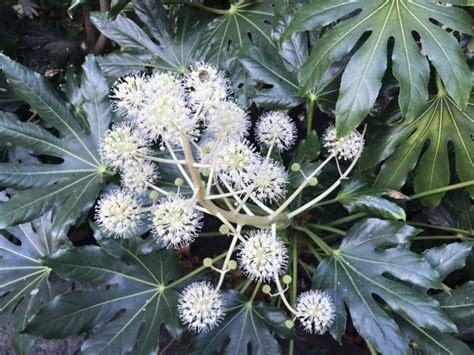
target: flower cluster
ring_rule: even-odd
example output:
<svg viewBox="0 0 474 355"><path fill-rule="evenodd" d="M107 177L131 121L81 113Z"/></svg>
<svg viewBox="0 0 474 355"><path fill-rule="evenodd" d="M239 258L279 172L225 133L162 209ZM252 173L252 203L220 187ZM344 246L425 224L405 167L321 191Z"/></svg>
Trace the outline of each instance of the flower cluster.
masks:
<svg viewBox="0 0 474 355"><path fill-rule="evenodd" d="M120 172L121 186L104 195L98 203L96 217L99 226L106 236L128 238L149 230L161 247L177 249L190 245L198 236L203 224L203 213L211 214L223 222L220 232L233 238L222 268L218 269L209 262L209 266L221 274L216 287L211 282L195 282L184 289L179 297L178 312L182 323L195 332L206 332L217 326L226 313L224 296L220 290L227 272L238 267L250 279L257 282L275 283L280 297L305 330L319 335L331 326L335 311L331 298L325 293L313 290L300 295L294 308L287 302L280 278L286 284L292 282L290 276L284 275L288 260L286 244L278 235L275 217L285 213L288 220L308 207L311 202L289 213L290 204L306 186L313 186L319 166L309 175L302 172L303 183L286 201L282 201L287 192L288 174L282 160L273 158L294 146L297 135L296 125L285 113L273 111L265 113L257 120L254 131L257 147L250 142L251 125L248 112L232 99L229 83L221 72L212 66L199 62L182 77L170 73L130 74L117 81L111 95L113 106L124 118L123 122L112 127L102 139L100 146L102 161L113 171ZM323 166L331 159L354 159L359 155L363 145L363 136L357 132L338 139L334 126L330 127L323 136L323 145L331 154ZM174 178L175 191L168 183L160 187L160 176L169 176L171 170L180 175ZM245 224L261 227L245 234L240 232ZM230 258L239 240L240 250L237 255L238 263ZM256 218L260 223L247 223L247 217L254 222ZM165 169L164 165L172 165L173 169Z"/></svg>
<svg viewBox="0 0 474 355"><path fill-rule="evenodd" d="M338 138L336 132L336 126L329 126L322 137L323 145L328 151L331 154L335 155L339 159L349 160L353 160L363 149L364 143L363 135L357 131L355 131L346 136Z"/></svg>

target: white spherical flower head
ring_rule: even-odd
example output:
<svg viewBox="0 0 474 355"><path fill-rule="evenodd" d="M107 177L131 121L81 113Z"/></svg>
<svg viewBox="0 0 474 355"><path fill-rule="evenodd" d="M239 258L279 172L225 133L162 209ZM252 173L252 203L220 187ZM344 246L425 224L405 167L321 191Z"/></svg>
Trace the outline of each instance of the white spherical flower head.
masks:
<svg viewBox="0 0 474 355"><path fill-rule="evenodd" d="M316 290L312 290L303 293L298 296L295 308L297 313L296 316L299 321L306 332L313 334L324 334L331 326L335 317L335 307L331 297L327 293Z"/></svg>
<svg viewBox="0 0 474 355"><path fill-rule="evenodd" d="M168 248L179 249L192 243L196 237L202 225L202 213L197 210L195 202L177 195L163 199L153 210L152 220L153 226L152 230L155 238L163 243Z"/></svg>
<svg viewBox="0 0 474 355"><path fill-rule="evenodd" d="M178 305L178 311L180 319L189 329L198 333L206 332L216 327L225 316L225 300L223 294L214 288L213 285L207 282L195 282L184 289L180 295Z"/></svg>
<svg viewBox="0 0 474 355"><path fill-rule="evenodd" d="M132 193L122 190L117 189L105 195L99 200L96 211L96 219L101 230L107 235L112 235L116 237L127 237L133 235L138 229L141 226L143 217L140 204L137 198Z"/></svg>
<svg viewBox="0 0 474 355"><path fill-rule="evenodd" d="M115 126L105 134L100 144L100 153L103 160L109 167L116 168L121 168L126 164L132 161L140 159L139 155L147 154L149 142L144 138L128 123L124 123Z"/></svg>
<svg viewBox="0 0 474 355"><path fill-rule="evenodd" d="M160 137L171 144L175 145L180 142L181 134L192 135L194 127L190 113L190 111L185 102L184 97L167 93L163 93L156 97L150 99L149 103L138 116L136 122L138 129L143 136L152 141L157 141Z"/></svg>
<svg viewBox="0 0 474 355"><path fill-rule="evenodd" d="M164 94L171 95L177 95L182 96L184 93L184 89L181 84L180 80L172 73L153 73L148 79L144 87L146 94L149 99L152 99Z"/></svg>
<svg viewBox="0 0 474 355"><path fill-rule="evenodd" d="M121 178L122 184L124 188L132 192L140 194L146 192L149 187L149 184L153 183L157 176L157 169L155 164L148 161L142 160L140 161L132 161L124 165L121 171Z"/></svg>
<svg viewBox="0 0 474 355"><path fill-rule="evenodd" d="M256 136L259 142L269 147L273 145L279 150L281 151L289 149L294 143L296 139L296 129L295 125L288 115L283 113L274 111L263 115L257 123L256 128Z"/></svg>
<svg viewBox="0 0 474 355"><path fill-rule="evenodd" d="M286 186L288 182L288 176L283 166L282 165L272 161L267 161L255 165L252 170L251 179L253 186L253 193L258 200L269 202L273 202L283 197L286 193Z"/></svg>
<svg viewBox="0 0 474 355"><path fill-rule="evenodd" d="M146 96L146 92L144 88L146 81L144 74L138 73L126 76L116 81L112 89L112 95L111 95L113 107L121 114L130 118L134 118L142 110Z"/></svg>
<svg viewBox="0 0 474 355"><path fill-rule="evenodd" d="M188 72L185 78L185 85L189 92L189 100L191 105L195 108L201 107L206 110L217 105L221 101L225 100L228 96L230 92L228 83L221 72L220 72L214 67L210 65L202 63L199 63Z"/></svg>
<svg viewBox="0 0 474 355"><path fill-rule="evenodd" d="M254 148L244 140L237 140L235 141L231 141L227 143L223 143L216 152L214 162L216 170L220 176L220 178L233 184L234 185L245 186L249 183L250 173L253 166L261 159L255 152Z"/></svg>
<svg viewBox="0 0 474 355"><path fill-rule="evenodd" d="M337 138L335 126L331 125L325 132L322 137L323 145L330 153L335 155L338 159L351 160L355 158L364 147L364 142L363 135L357 131L355 131L344 137Z"/></svg>
<svg viewBox="0 0 474 355"><path fill-rule="evenodd" d="M264 230L258 230L250 233L247 240L243 243L242 248L238 256L241 270L251 279L258 282L269 281L273 279L275 275L281 275L285 270L287 263L287 249L283 242L277 237L272 235L270 231Z"/></svg>
<svg viewBox="0 0 474 355"><path fill-rule="evenodd" d="M206 118L207 128L207 132L217 138L228 139L241 139L247 135L249 126L249 119L247 113L240 106L233 102L229 101L221 101L216 106L209 109Z"/></svg>

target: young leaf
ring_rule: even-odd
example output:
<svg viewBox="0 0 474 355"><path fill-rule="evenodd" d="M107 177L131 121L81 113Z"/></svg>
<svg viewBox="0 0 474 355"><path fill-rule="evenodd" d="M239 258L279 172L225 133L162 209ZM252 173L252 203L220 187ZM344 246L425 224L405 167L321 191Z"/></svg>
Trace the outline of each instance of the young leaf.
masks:
<svg viewBox="0 0 474 355"><path fill-rule="evenodd" d="M363 212L376 217L397 220L405 220L406 217L405 212L400 206L380 196L389 194L389 189L381 188L372 188L366 183L360 180L355 179L345 184L344 183L336 198L350 213Z"/></svg>
<svg viewBox="0 0 474 355"><path fill-rule="evenodd" d="M76 91L82 94L78 95L74 112L72 105L60 98L42 77L30 70L2 55L0 55L0 64L7 78L18 96L31 105L45 121L58 130L59 138L37 124L28 122L23 123L11 114L0 114L0 138L14 146L28 147L35 155L42 154L62 159L62 163L56 164L25 163L21 164L8 163L0 164L0 185L18 190L9 200L0 204L0 228L32 220L53 209L57 212L54 216L52 230L58 233L72 223L85 211L89 209L96 198L103 184L101 175L104 170L99 160L98 147L99 140L110 124L112 113L108 99L108 86L93 57L87 57L84 65L81 85ZM79 122L83 122L90 134L86 132Z"/></svg>
<svg viewBox="0 0 474 355"><path fill-rule="evenodd" d="M22 331L30 318L38 311L42 304L50 301L55 296L56 291L49 280L51 269L41 263L41 258L57 251L61 243L60 239L51 234L51 215L47 214L32 222L7 229L5 234L0 236L0 295L0 314L12 315L13 327L15 331ZM21 246L7 238L8 233L20 241Z"/></svg>
<svg viewBox="0 0 474 355"><path fill-rule="evenodd" d="M129 255L127 263L123 262L109 254L103 249L96 246L87 246L63 251L44 258L43 263L64 278L108 287L81 290L60 296L45 306L41 310L29 323L24 332L48 338L62 338L94 330L82 345L82 352L86 354L115 354L128 353L133 350L139 353L152 353L158 350L161 328L164 323L175 337L180 333L176 315L177 293L174 289L167 289L166 284L174 277L177 262L175 254L167 251L154 252L146 255L138 255L123 247L123 252Z"/></svg>
<svg viewBox="0 0 474 355"><path fill-rule="evenodd" d="M394 39L393 52L391 56L393 72L400 84L400 93L399 102L402 113L408 120L414 119L428 99L429 61L438 70L448 92L459 107L464 107L468 101L471 85L470 72L461 49L455 37L433 21L435 20L448 28L465 33L471 34L471 16L462 9L426 0L418 1L383 0L367 1L324 0L310 2L299 9L282 37L284 42L296 31L303 31L328 25L342 18L340 22L326 32L314 46L309 58L301 68L299 74L300 83L307 92L313 89L319 82L331 63L339 60L353 49L358 41L368 33L367 38L352 56L343 74L336 110L336 119L338 134L342 136L351 132L362 122L377 98L387 66L387 50L390 38ZM412 33L420 35L423 50L428 57L424 57Z"/></svg>
<svg viewBox="0 0 474 355"><path fill-rule="evenodd" d="M336 307L336 320L330 331L336 339L340 339L345 330L346 320L345 301L349 310L352 321L359 334L368 340L380 351L391 353L406 353L409 345L401 336L399 327L377 300L383 300L391 310L405 316L418 326L445 332L456 332L456 327L442 311L437 301L409 286L411 284L427 288L441 288L439 274L419 255L407 250L410 241L419 231L400 222L366 219L356 224L349 230L340 247L329 257L323 260L316 270L313 280L313 288L327 290L334 300Z"/></svg>
<svg viewBox="0 0 474 355"><path fill-rule="evenodd" d="M453 143L455 150L455 166L458 177L462 181L474 180L474 146L471 140L472 127L474 122L473 96L471 96L470 104L463 110L448 96L436 96L429 101L422 114L414 121L408 124L400 124L384 129L367 148L363 154L359 163L362 169L366 169L380 162L384 162L375 182L375 186L399 189L404 185L410 171L415 170L414 187L416 192L431 190L449 185L450 181L449 167L448 144ZM425 205L432 206L438 205L445 193L423 197L421 200ZM474 196L474 187L467 190ZM425 142L429 142L428 148L424 150Z"/></svg>
<svg viewBox="0 0 474 355"><path fill-rule="evenodd" d="M275 332L287 338L291 336L292 331L285 326L285 321L289 319L284 312L264 302L250 302L236 291L232 290L226 294L226 301L227 307L230 311L222 322L219 327L207 333L204 333L196 337L193 343L193 354L248 354L249 347L252 354L266 354L270 355L282 353L280 347L272 332Z"/></svg>

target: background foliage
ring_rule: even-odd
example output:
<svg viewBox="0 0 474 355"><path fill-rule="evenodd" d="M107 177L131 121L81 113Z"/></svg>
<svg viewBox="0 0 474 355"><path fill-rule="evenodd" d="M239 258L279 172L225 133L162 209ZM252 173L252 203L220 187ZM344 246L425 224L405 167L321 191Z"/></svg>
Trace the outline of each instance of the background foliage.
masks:
<svg viewBox="0 0 474 355"><path fill-rule="evenodd" d="M472 4L462 0L435 2L427 0L354 1L334 0L312 1L232 1L124 0L100 1L10 0L1 4L0 77L0 179L2 201L0 205L0 316L12 329L12 348L18 353L27 353L36 339L84 336L81 351L88 354L157 353L222 353L231 354L324 353L471 354L474 347L474 256L471 251L474 239L474 117L472 97ZM239 103L250 108L252 117L266 109L287 110L297 123L299 139L297 149L277 159L311 171L325 153L320 147L319 136L334 121L340 136L367 124L366 147L352 178L280 236L289 243L292 281L289 297L294 302L297 291L318 288L328 289L337 304L336 320L328 335L312 337L285 326L288 317L281 305L265 296L257 285L248 283L237 270L226 281L228 302L232 308L220 327L199 337L184 331L176 316L177 292L192 280L215 277L201 263L210 254L218 264L229 242L213 233L220 225L209 217L202 237L190 248L177 253L161 250L146 233L132 240L103 240L93 224L93 207L100 192L110 189L118 180L100 161L97 142L113 121L119 120L109 106L109 84L128 72L162 70L183 74L193 62L209 61L227 73ZM338 173L333 165L298 204L321 192ZM176 175L172 169L161 171L160 184L169 186ZM290 172L290 187L297 187L300 176ZM336 254L325 258L324 247L336 248ZM315 236L322 238L326 245L312 244Z"/></svg>

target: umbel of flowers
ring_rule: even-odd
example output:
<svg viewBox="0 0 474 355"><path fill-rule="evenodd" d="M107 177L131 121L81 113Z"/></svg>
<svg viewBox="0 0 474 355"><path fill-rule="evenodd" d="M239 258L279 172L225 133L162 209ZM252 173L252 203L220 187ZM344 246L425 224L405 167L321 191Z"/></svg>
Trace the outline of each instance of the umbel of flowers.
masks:
<svg viewBox="0 0 474 355"><path fill-rule="evenodd" d="M211 215L222 221L221 233L233 238L221 269L215 268L209 258L204 262L221 275L216 286L208 282L195 282L182 291L178 306L178 313L183 323L196 332L208 331L218 325L226 313L225 301L221 289L225 274L236 265L231 256L239 245L238 264L243 273L256 282L275 283L278 292L270 295L280 298L305 331L321 335L332 325L335 311L333 301L327 293L314 290L300 294L293 306L287 299L280 277L287 285L289 276L283 275L287 264L287 248L277 234L277 225L288 225L291 219L310 208L331 193L351 171L363 147L363 137L358 131L339 139L333 126L329 127L323 137L323 145L330 155L311 172L303 172L297 163L290 168L303 176L302 182L291 194L287 193L288 176L286 167L271 158L274 151L284 151L292 148L297 136L295 124L285 113L269 111L259 118L254 131L259 150L249 140L250 122L246 110L233 101L229 84L223 75L212 66L200 63L190 69L183 78L170 73L134 74L125 76L114 85L112 99L114 107L124 118L123 123L117 124L103 137L100 148L102 159L111 168L121 173L121 187L102 196L97 208L97 221L105 236L127 238L132 237L145 228L151 229L153 236L163 247L178 249L190 244L198 237L205 213ZM353 160L346 171L323 193L296 209L290 210L291 204L307 186L314 186L317 182L316 176L333 159ZM174 165L181 176L175 180L175 190L158 184L159 170L162 165ZM252 232L242 233L243 226L253 228Z"/></svg>

